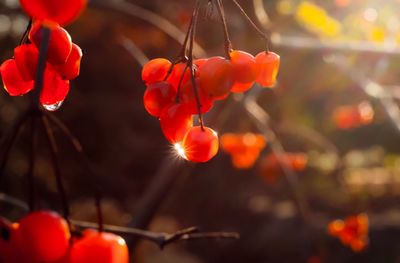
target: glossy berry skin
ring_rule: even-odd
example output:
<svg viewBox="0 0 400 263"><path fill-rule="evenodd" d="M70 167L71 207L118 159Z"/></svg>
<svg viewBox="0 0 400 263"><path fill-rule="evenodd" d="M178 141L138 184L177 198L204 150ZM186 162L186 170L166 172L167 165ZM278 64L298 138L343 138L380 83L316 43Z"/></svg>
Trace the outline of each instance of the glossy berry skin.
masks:
<svg viewBox="0 0 400 263"><path fill-rule="evenodd" d="M181 79L182 78L182 80L181 85L183 85L190 80L191 80L191 76L189 68L188 68L185 70L186 66L186 63L179 63L175 65L171 73L167 79L167 81L176 89L174 90L178 90L179 83ZM184 77L183 75L183 79L182 76L184 72L185 72Z"/></svg>
<svg viewBox="0 0 400 263"><path fill-rule="evenodd" d="M33 44L24 44L19 46L14 49L14 58L20 73L22 77L25 81L29 81L34 80L37 68L38 60L39 56L39 52L35 45Z"/></svg>
<svg viewBox="0 0 400 263"><path fill-rule="evenodd" d="M280 56L273 52L260 52L256 57L256 62L257 66L259 69L259 74L257 79L256 80L257 83L264 87L271 87L275 84L277 75L279 70L280 62Z"/></svg>
<svg viewBox="0 0 400 263"><path fill-rule="evenodd" d="M123 238L114 234L104 232L100 233L94 230L85 230L81 239L76 242L72 247L70 257L68 263L87 263L91 262L102 263L129 263L129 258L128 249L126 244Z"/></svg>
<svg viewBox="0 0 400 263"><path fill-rule="evenodd" d="M163 81L167 74L171 66L171 62L169 60L162 58L157 58L150 61L144 65L144 66L142 70L142 79L146 85L149 85L158 82Z"/></svg>
<svg viewBox="0 0 400 263"><path fill-rule="evenodd" d="M80 70L81 61L83 54L81 48L77 45L73 43L72 42L72 47L71 52L65 64L60 65L56 65L54 68L64 79L69 80L75 79L75 78L79 76Z"/></svg>
<svg viewBox="0 0 400 263"><path fill-rule="evenodd" d="M182 141L184 137L187 132L192 126L192 116L187 105L183 104L172 104L163 111L160 117L160 122L163 133L167 140L173 144Z"/></svg>
<svg viewBox="0 0 400 263"><path fill-rule="evenodd" d="M63 80L59 74L50 68L46 68L44 75L43 86L40 98L41 105L53 105L60 102L64 101L69 92L70 85L68 80Z"/></svg>
<svg viewBox="0 0 400 263"><path fill-rule="evenodd" d="M232 88L234 79L233 78L233 69L230 61L222 57L212 57L206 61L199 72L200 85L204 92L211 98L217 100L225 98L228 95Z"/></svg>
<svg viewBox="0 0 400 263"><path fill-rule="evenodd" d="M22 257L29 260L29 262L53 262L62 259L67 252L69 245L70 233L66 221L60 216L57 213L44 211L30 213L30 214L20 220L17 232L17 238L18 248Z"/></svg>
<svg viewBox="0 0 400 263"><path fill-rule="evenodd" d="M14 59L9 59L2 64L0 68L1 78L2 78L3 86L10 96L18 96L23 95L27 93L33 89L34 83L33 81L25 81L22 77L16 63Z"/></svg>
<svg viewBox="0 0 400 263"><path fill-rule="evenodd" d="M159 117L162 111L168 106L174 102L176 94L175 90L172 85L165 81L154 83L148 86L144 94L144 105L147 112L151 115L155 117Z"/></svg>
<svg viewBox="0 0 400 263"><path fill-rule="evenodd" d="M182 103L186 104L189 108L189 112L192 114L199 114L198 110L197 103L192 83L192 81L189 81L182 87L180 97ZM196 86L196 88L198 92L201 108L201 113L205 113L209 111L213 106L213 102L205 93L201 88L200 90L200 84L198 79L195 80Z"/></svg>
<svg viewBox="0 0 400 263"><path fill-rule="evenodd" d="M70 0L66 1L54 0L20 0L21 5L27 14L36 20L42 20L54 22L63 25L70 23L77 18L86 6L88 0Z"/></svg>
<svg viewBox="0 0 400 263"><path fill-rule="evenodd" d="M68 32L64 29L58 25L52 25L50 26L41 22L35 22L32 27L29 34L29 39L39 50L41 43L43 28L44 26L49 28L51 31L48 49L47 58L48 62L54 65L65 64L71 52L72 48L72 43L71 38Z"/></svg>
<svg viewBox="0 0 400 263"><path fill-rule="evenodd" d="M244 51L235 50L230 53L231 57L231 61L235 82L232 88L231 92L243 92L251 88L259 74L259 70L256 63L254 56Z"/></svg>
<svg viewBox="0 0 400 263"><path fill-rule="evenodd" d="M204 131L200 126L196 126L191 128L185 136L182 144L187 160L194 162L206 162L213 158L217 154L219 147L218 137L216 132L208 127L204 127Z"/></svg>

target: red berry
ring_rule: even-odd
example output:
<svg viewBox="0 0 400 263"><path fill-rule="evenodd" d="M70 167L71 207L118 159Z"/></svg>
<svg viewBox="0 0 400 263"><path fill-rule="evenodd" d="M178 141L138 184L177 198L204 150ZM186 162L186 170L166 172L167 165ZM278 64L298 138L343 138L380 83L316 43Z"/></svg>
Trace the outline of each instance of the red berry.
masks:
<svg viewBox="0 0 400 263"><path fill-rule="evenodd" d="M148 86L144 94L144 104L145 108L149 114L155 117L159 117L164 108L168 106L173 103L174 99L175 99L176 93L172 85L165 81L154 83Z"/></svg>
<svg viewBox="0 0 400 263"><path fill-rule="evenodd" d="M74 244L71 250L70 257L68 263L87 263L91 262L102 263L129 263L129 254L127 246L124 239L121 237L111 233L100 233L94 230L87 230L83 232L83 237Z"/></svg>
<svg viewBox="0 0 400 263"><path fill-rule="evenodd" d="M53 70L49 68L47 68L44 73L43 87L40 98L41 103L45 108L50 110L51 108L50 106L62 103L65 99L69 92L70 85L68 80L63 80L59 74Z"/></svg>
<svg viewBox="0 0 400 263"><path fill-rule="evenodd" d="M167 79L167 80L175 89L176 91L178 88L178 86L184 72L185 72L185 74L182 80L181 85L183 85L192 78L191 77L189 66L187 69L186 66L188 65L185 63L179 63L175 65L171 73Z"/></svg>
<svg viewBox="0 0 400 263"><path fill-rule="evenodd" d="M48 49L47 59L50 63L55 65L67 63L66 62L71 52L72 48L72 43L71 38L67 31L58 25L54 25L50 27L51 32ZM49 27L41 22L35 22L32 27L29 34L29 40L39 49L41 44L43 28L44 26Z"/></svg>
<svg viewBox="0 0 400 263"><path fill-rule="evenodd" d="M22 78L26 81L34 80L37 68L38 62L39 53L38 50L35 45L31 44L24 44L19 46L14 49L14 58L20 73L21 73Z"/></svg>
<svg viewBox="0 0 400 263"><path fill-rule="evenodd" d="M167 74L171 66L171 62L169 60L162 58L158 58L150 61L144 65L143 69L142 70L142 79L145 83L147 85L157 82L163 81Z"/></svg>
<svg viewBox="0 0 400 263"><path fill-rule="evenodd" d="M246 52L242 51L235 50L230 53L231 57L231 63L233 68L233 72L235 83L232 88L232 92L243 92L251 88L255 81L258 75L259 71L254 56Z"/></svg>
<svg viewBox="0 0 400 263"><path fill-rule="evenodd" d="M0 68L1 78L2 76L3 85L6 91L8 92L10 96L18 96L23 95L27 93L33 89L34 83L33 81L25 81L22 77L14 59L9 59L2 64Z"/></svg>
<svg viewBox="0 0 400 263"><path fill-rule="evenodd" d="M280 56L273 52L260 52L256 57L256 62L260 72L256 81L258 83L262 86L266 87L270 87L274 85L275 84L277 75L279 70L280 62Z"/></svg>
<svg viewBox="0 0 400 263"><path fill-rule="evenodd" d="M201 89L203 89L208 96L213 99L222 99L226 97L229 93L233 85L233 70L230 61L222 57L213 57L208 59L201 68L199 74Z"/></svg>
<svg viewBox="0 0 400 263"><path fill-rule="evenodd" d="M207 127L202 128L199 126L195 126L190 129L185 136L183 141L182 146L184 150L186 158L190 161L195 162L206 162L213 158L217 154L219 147L218 138L217 133L213 130Z"/></svg>
<svg viewBox="0 0 400 263"><path fill-rule="evenodd" d="M72 42L72 47L71 52L65 64L55 66L56 71L65 79L70 80L74 79L79 76L82 56L83 56L81 48L77 45L73 43Z"/></svg>
<svg viewBox="0 0 400 263"><path fill-rule="evenodd" d="M181 100L182 103L186 104L189 108L189 112L192 114L198 114L198 110L197 103L192 83L192 81L187 81L185 85L182 88L180 96ZM205 113L209 111L212 107L213 106L213 102L205 93L201 88L200 90L200 84L198 79L196 79L196 88L198 93L201 106L201 113Z"/></svg>
<svg viewBox="0 0 400 263"><path fill-rule="evenodd" d="M192 125L192 116L187 105L183 104L174 104L164 109L160 117L160 121L161 127L165 137L173 144L182 141L185 135Z"/></svg>
<svg viewBox="0 0 400 263"><path fill-rule="evenodd" d="M31 17L36 20L45 20L54 22L58 23L62 25L67 24L71 22L77 18L84 9L87 3L87 0L70 0L66 1L54 0L20 0L21 5L26 12Z"/></svg>
<svg viewBox="0 0 400 263"><path fill-rule="evenodd" d="M194 63L197 67L197 70L200 70L201 68L205 63L205 61L206 63L208 59L207 58L203 58L201 59L196 59L194 62Z"/></svg>
<svg viewBox="0 0 400 263"><path fill-rule="evenodd" d="M18 252L16 241L16 231L18 227L18 224L13 224L6 219L1 217L0 218L0 262L11 263L17 263L19 262L17 258Z"/></svg>
<svg viewBox="0 0 400 263"><path fill-rule="evenodd" d="M59 260L67 253L69 245L70 233L66 221L56 213L40 211L32 213L20 220L19 227L17 231L17 240L19 251L24 258L29 260L29 262L51 262Z"/></svg>

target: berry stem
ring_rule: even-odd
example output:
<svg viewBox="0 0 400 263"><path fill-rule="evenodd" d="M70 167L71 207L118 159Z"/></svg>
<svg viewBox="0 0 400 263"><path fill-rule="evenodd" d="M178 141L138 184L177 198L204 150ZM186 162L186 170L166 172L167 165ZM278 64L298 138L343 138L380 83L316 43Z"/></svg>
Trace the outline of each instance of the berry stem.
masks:
<svg viewBox="0 0 400 263"><path fill-rule="evenodd" d="M241 6L237 0L232 0L233 2L237 7L240 11L241 13L248 22L255 30L266 42L266 51L269 52L270 50L270 40L266 33L261 30L254 22L245 11L242 6Z"/></svg>
<svg viewBox="0 0 400 263"><path fill-rule="evenodd" d="M41 119L44 128L46 132L46 136L50 151L53 167L53 171L55 176L58 192L60 196L63 208L63 213L64 217L67 222L70 229L71 229L71 224L69 220L70 211L67 199L60 169L57 156L58 154L58 146L49 122L48 117L42 114Z"/></svg>
<svg viewBox="0 0 400 263"><path fill-rule="evenodd" d="M225 42L225 50L226 56L229 60L231 58L230 53L232 49L232 43L230 39L228 29L225 13L223 5L222 0L215 0L217 4L217 8L219 16L221 21L220 21L223 27L224 36Z"/></svg>
<svg viewBox="0 0 400 263"><path fill-rule="evenodd" d="M195 79L195 70L193 66L193 53L194 41L196 33L197 24L200 5L200 1L198 0L197 0L194 15L194 19L190 37L189 50L189 58L187 64L190 70L192 86L196 101L197 106L200 125L203 131L204 128L203 121L203 119L201 109L201 104L198 90Z"/></svg>
<svg viewBox="0 0 400 263"><path fill-rule="evenodd" d="M42 29L42 37L40 46L39 53L38 65L35 77L34 89L32 93L32 97L33 103L37 104L39 102L40 98L41 90L43 85L44 77L44 70L45 72L47 54L49 43L51 33L50 29L44 26Z"/></svg>
<svg viewBox="0 0 400 263"><path fill-rule="evenodd" d="M188 68L188 63L185 67L183 72L180 78L177 89L176 100L175 98L177 104L178 102L179 104L180 98L181 88L183 79Z"/></svg>
<svg viewBox="0 0 400 263"><path fill-rule="evenodd" d="M33 21L32 18L31 18L28 23L27 27L19 43L19 46L25 43L27 43L28 39L29 32L31 29Z"/></svg>
<svg viewBox="0 0 400 263"><path fill-rule="evenodd" d="M30 135L31 142L29 152L29 166L27 174L28 192L28 203L30 212L33 212L35 209L36 200L34 180L35 160L36 160L37 138L37 121L36 116L32 116L31 120Z"/></svg>

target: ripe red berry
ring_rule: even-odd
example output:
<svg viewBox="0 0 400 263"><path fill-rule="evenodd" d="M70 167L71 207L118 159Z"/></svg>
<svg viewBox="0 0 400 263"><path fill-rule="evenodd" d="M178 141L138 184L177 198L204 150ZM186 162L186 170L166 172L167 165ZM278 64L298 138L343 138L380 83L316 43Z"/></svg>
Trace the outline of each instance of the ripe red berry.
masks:
<svg viewBox="0 0 400 263"><path fill-rule="evenodd" d="M160 122L163 133L167 140L174 144L178 142L182 141L185 135L192 125L192 116L187 105L183 104L173 104L166 108L162 113L160 117Z"/></svg>
<svg viewBox="0 0 400 263"><path fill-rule="evenodd" d="M18 252L16 244L16 234L15 234L18 227L18 224L14 223L13 225L11 222L4 218L0 217L0 262L11 263L18 263Z"/></svg>
<svg viewBox="0 0 400 263"><path fill-rule="evenodd" d="M265 87L270 87L274 85L276 81L276 78L279 70L280 62L280 56L273 52L265 52L265 51L260 53L256 56L256 60L257 66L259 69L259 74L257 80L256 78L256 82Z"/></svg>
<svg viewBox="0 0 400 263"><path fill-rule="evenodd" d="M129 263L129 255L127 246L123 238L114 234L110 233L100 233L94 230L85 230L82 238L75 243L72 247L70 257L68 263L87 263L91 262L102 263Z"/></svg>
<svg viewBox="0 0 400 263"><path fill-rule="evenodd" d="M203 58L201 59L197 59L194 61L194 65L195 65L197 66L197 70L200 70L201 68L205 63L205 61L206 63L208 59L207 58Z"/></svg>
<svg viewBox="0 0 400 263"><path fill-rule="evenodd" d="M50 212L40 211L38 212L33 212L20 220L18 230L16 231L17 235L17 241L19 252L25 259L29 259L29 262L53 262L61 259L67 253L69 245L70 233L66 221L56 213Z"/></svg>
<svg viewBox="0 0 400 263"><path fill-rule="evenodd" d="M142 79L145 83L147 85L157 82L163 81L167 74L171 66L171 62L169 60L162 58L157 58L150 61L145 65L144 66L142 70Z"/></svg>
<svg viewBox="0 0 400 263"><path fill-rule="evenodd" d="M183 85L192 78L191 77L189 66L187 69L186 66L187 66L186 63L179 63L175 65L171 73L167 79L167 80L177 91L179 83L182 78L182 80L181 85ZM182 77L182 76L185 71L185 75ZM186 67L186 71L185 69Z"/></svg>
<svg viewBox="0 0 400 263"><path fill-rule="evenodd" d="M70 85L68 80L63 80L59 74L50 68L46 68L44 75L43 86L40 98L41 103L46 109L50 110L54 110L58 109L60 105L65 99L69 92Z"/></svg>
<svg viewBox="0 0 400 263"><path fill-rule="evenodd" d="M235 83L234 84L231 91L234 92L243 92L251 88L255 81L258 75L259 71L254 56L244 51L235 50L230 53L231 57L231 61Z"/></svg>
<svg viewBox="0 0 400 263"><path fill-rule="evenodd" d="M43 29L44 26L48 27L51 31L50 39L48 48L47 59L50 63L55 65L67 63L66 62L71 52L72 48L72 43L71 38L67 31L58 25L53 25L50 27L41 22L35 22L32 27L29 34L29 40L39 49L41 44Z"/></svg>
<svg viewBox="0 0 400 263"><path fill-rule="evenodd" d="M168 106L173 103L174 99L175 99L176 93L172 85L165 81L154 83L148 86L144 94L144 104L145 108L149 114L155 117L159 117L164 108Z"/></svg>
<svg viewBox="0 0 400 263"><path fill-rule="evenodd" d="M76 19L84 9L87 3L87 0L70 0L66 1L52 0L20 0L21 5L28 15L37 20L43 20L55 22L64 25L69 23Z"/></svg>
<svg viewBox="0 0 400 263"><path fill-rule="evenodd" d="M203 130L200 126L195 126L190 129L185 136L183 141L182 146L184 150L186 158L190 161L195 162L206 162L213 158L217 153L219 148L218 137L216 132L210 128L206 127L205 126Z"/></svg>
<svg viewBox="0 0 400 263"><path fill-rule="evenodd" d="M25 81L22 77L14 59L10 59L1 64L0 71L2 80L4 88L10 96L18 96L23 95L27 93L33 89L34 83L33 81Z"/></svg>
<svg viewBox="0 0 400 263"><path fill-rule="evenodd" d="M79 76L82 56L83 56L81 48L77 45L73 43L72 42L72 47L71 52L65 64L59 65L57 65L54 67L57 72L65 79L70 80L74 79Z"/></svg>
<svg viewBox="0 0 400 263"><path fill-rule="evenodd" d="M233 70L230 61L222 57L212 57L206 61L202 67L199 73L200 83L201 87L209 97L216 100L225 98L229 93L233 85Z"/></svg>
<svg viewBox="0 0 400 263"><path fill-rule="evenodd" d="M19 46L14 49L14 58L20 73L21 73L22 78L26 81L34 80L37 68L39 54L38 50L34 44L24 44Z"/></svg>
<svg viewBox="0 0 400 263"><path fill-rule="evenodd" d="M185 85L182 88L180 96L181 102L185 104L189 107L189 112L192 114L198 114L198 110L197 103L192 83L192 81L187 81ZM196 79L196 87L199 97L201 108L201 113L205 113L209 111L212 107L213 106L213 102L205 93L201 88L200 90L200 84L198 79Z"/></svg>

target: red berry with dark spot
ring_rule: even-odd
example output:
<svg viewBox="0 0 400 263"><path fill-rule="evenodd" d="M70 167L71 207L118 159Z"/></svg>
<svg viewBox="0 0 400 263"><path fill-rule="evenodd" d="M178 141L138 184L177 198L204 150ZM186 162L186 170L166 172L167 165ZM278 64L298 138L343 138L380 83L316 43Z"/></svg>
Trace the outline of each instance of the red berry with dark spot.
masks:
<svg viewBox="0 0 400 263"><path fill-rule="evenodd" d="M21 5L26 12L31 17L36 20L43 20L50 21L58 23L62 25L67 24L71 22L77 18L86 6L88 0L70 0L66 1L54 0L20 0Z"/></svg>
<svg viewBox="0 0 400 263"><path fill-rule="evenodd" d="M54 67L57 72L65 79L70 80L74 79L79 76L82 56L83 56L81 48L77 45L73 43L72 46L71 52L65 64L59 65L57 65Z"/></svg>
<svg viewBox="0 0 400 263"><path fill-rule="evenodd" d="M18 257L18 250L16 242L16 233L18 226L18 224L14 223L14 224L7 220L7 219L0 217L0 262L11 263L17 263L19 262Z"/></svg>
<svg viewBox="0 0 400 263"><path fill-rule="evenodd" d="M17 231L17 241L19 252L23 258L30 261L22 261L25 262L53 262L62 259L67 252L69 247L70 232L69 231L68 226L65 220L57 214L52 212L38 211L40 212L34 212L21 219Z"/></svg>
<svg viewBox="0 0 400 263"><path fill-rule="evenodd" d="M230 61L222 57L212 57L206 61L199 72L199 76L201 88L210 98L218 100L224 98L228 95L232 88L234 79L233 78L233 69Z"/></svg>
<svg viewBox="0 0 400 263"><path fill-rule="evenodd" d="M10 59L1 64L0 71L2 80L4 88L10 96L18 96L23 95L27 93L33 89L34 85L34 81L26 81L23 79L21 74L14 59Z"/></svg>
<svg viewBox="0 0 400 263"><path fill-rule="evenodd" d="M182 145L186 157L189 161L196 162L206 162L213 158L217 154L219 147L218 137L216 132L210 128L206 127L202 128L199 126L195 126L190 129L185 136Z"/></svg>
<svg viewBox="0 0 400 263"><path fill-rule="evenodd" d="M171 66L171 62L169 60L162 58L157 58L150 61L144 65L143 69L142 70L142 79L145 83L147 85L158 82L163 81L167 75L168 72Z"/></svg>
<svg viewBox="0 0 400 263"><path fill-rule="evenodd" d="M39 51L38 50L34 44L24 44L19 46L14 49L14 58L20 73L21 73L22 78L26 81L34 80L37 68L39 55Z"/></svg>
<svg viewBox="0 0 400 263"><path fill-rule="evenodd" d="M72 48L72 43L71 38L67 31L58 25L48 25L41 22L35 22L32 27L29 34L29 40L39 49L41 44L43 31L43 27L48 27L51 31L48 49L47 56L47 61L54 65L65 64L71 52Z"/></svg>
<svg viewBox="0 0 400 263"><path fill-rule="evenodd" d="M165 81L154 83L148 86L144 94L144 104L145 108L149 114L155 117L159 117L164 108L168 106L173 103L174 99L175 99L176 93L172 85Z"/></svg>
<svg viewBox="0 0 400 263"><path fill-rule="evenodd" d="M271 87L275 84L277 75L279 70L280 62L280 56L273 52L264 52L266 51L259 53L256 57L256 62L259 69L259 74L256 81L258 83L262 86L265 87Z"/></svg>
<svg viewBox="0 0 400 263"><path fill-rule="evenodd" d="M184 104L173 104L166 108L162 113L160 117L160 122L163 133L167 140L174 144L181 141L184 137L187 132L192 126L192 116L188 106Z"/></svg>
<svg viewBox="0 0 400 263"><path fill-rule="evenodd" d="M127 246L123 238L112 233L98 232L94 230L84 230L83 236L80 240L76 241L71 250L71 251L68 263L87 263L91 262L102 263L129 263L129 254Z"/></svg>

